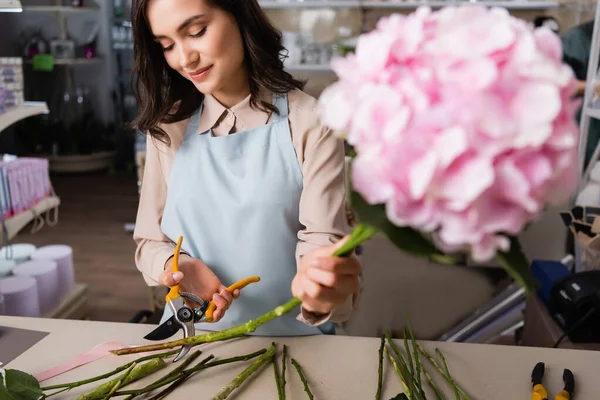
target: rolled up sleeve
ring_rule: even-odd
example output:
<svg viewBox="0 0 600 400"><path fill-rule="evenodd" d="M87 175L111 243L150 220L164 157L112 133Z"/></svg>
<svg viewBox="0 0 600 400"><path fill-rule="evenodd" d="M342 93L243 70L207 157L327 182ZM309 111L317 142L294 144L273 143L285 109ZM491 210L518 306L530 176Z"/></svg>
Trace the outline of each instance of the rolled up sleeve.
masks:
<svg viewBox="0 0 600 400"><path fill-rule="evenodd" d="M166 199L167 187L162 165L160 145L148 135L143 180L141 187L138 209L133 237L136 243L135 260L136 267L142 274L145 281L149 286L160 286L159 277L164 270L164 266L168 259L174 255L175 244L162 233L161 222Z"/></svg>
<svg viewBox="0 0 600 400"><path fill-rule="evenodd" d="M319 123L315 105L300 104L295 115L290 114L292 136L296 136L295 142L303 176L303 191L300 199L299 216L303 229L299 231L296 255L299 262L302 257L315 248L334 244L350 232L346 209L346 180L344 143L330 130ZM317 326L329 321L339 323L347 321L351 317L360 297L356 294L350 297L341 305L335 308L329 315L317 317L303 309L297 318L306 324Z"/></svg>

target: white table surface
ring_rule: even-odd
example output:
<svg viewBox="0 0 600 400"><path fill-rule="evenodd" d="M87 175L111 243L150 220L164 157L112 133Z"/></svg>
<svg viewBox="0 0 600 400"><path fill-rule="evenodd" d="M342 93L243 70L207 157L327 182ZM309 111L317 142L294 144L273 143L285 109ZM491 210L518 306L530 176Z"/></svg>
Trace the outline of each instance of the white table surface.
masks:
<svg viewBox="0 0 600 400"><path fill-rule="evenodd" d="M598 370L600 366L600 352L591 351L434 342L421 342L430 353L438 346L445 355L453 376L473 399L504 400L529 399L531 395L530 374L538 360L546 363L545 384L551 399L562 389L562 374L564 368L572 369L576 382L575 400L597 399L600 393ZM346 400L353 399L374 399L376 393L379 339L343 336L314 336L285 338L249 337L229 342L219 342L198 346L203 353L198 360L213 353L217 359L249 353L268 346L275 340L280 348L287 343L289 356L294 357L302 366L316 399ZM151 344L142 337L153 329L153 325L69 320L12 317L2 316L0 326L47 331L49 335L4 367L17 369L34 374L55 366L104 342L119 341L127 345ZM209 399L250 363L242 362L210 368L195 375L172 393L166 399ZM278 399L272 367L269 363L232 395L229 399L261 400ZM46 381L42 385L75 381L101 374L140 356L135 354L126 356L111 355ZM403 389L387 358L384 363L384 387L382 400L388 400ZM287 400L307 399L294 367L288 363L286 375ZM84 386L65 394L51 397L56 400L72 399L92 387ZM439 375L425 362L428 369L452 400L453 395ZM155 376L132 384L126 388L142 387L159 377ZM177 365L170 363L168 369ZM160 376L168 371L163 369Z"/></svg>

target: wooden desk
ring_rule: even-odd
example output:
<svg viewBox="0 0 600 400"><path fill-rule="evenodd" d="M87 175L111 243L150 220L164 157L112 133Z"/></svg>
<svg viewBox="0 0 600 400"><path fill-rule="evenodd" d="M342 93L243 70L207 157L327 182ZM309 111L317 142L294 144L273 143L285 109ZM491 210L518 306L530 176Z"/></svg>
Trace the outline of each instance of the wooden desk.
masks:
<svg viewBox="0 0 600 400"><path fill-rule="evenodd" d="M600 388L600 381L597 377L597 369L600 364L600 352L590 351L468 344L423 342L424 348L433 351L437 345L445 354L454 377L473 399L489 400L528 399L531 393L530 378L532 368L539 360L546 363L545 383L552 397L561 389L563 368L570 368L575 375L577 392L575 399L585 400L597 398ZM305 371L316 399L336 400L374 399L376 390L379 339L342 336L313 336L280 338L250 337L230 342L214 343L198 347L204 355L213 354L218 358L249 353L270 345L273 340L288 345L290 356L296 358ZM148 343L141 338L155 327L150 325L70 320L36 319L17 317L0 317L0 325L51 332L46 337L6 366L35 374L57 365L101 343L116 340L128 345ZM193 377L167 398L182 399L209 399L245 367L247 362L211 368ZM230 399L261 400L278 399L271 365L266 367L243 385ZM140 355L120 356L112 355L44 382L44 385L74 381L94 376L113 369ZM400 381L387 360L384 365L384 390L382 399L388 399L401 391ZM307 399L293 366L287 365L287 400ZM64 395L54 396L56 400L72 399L90 387L82 387ZM426 363L445 392L453 398L445 383ZM139 387L151 382L147 379L135 383L130 387Z"/></svg>

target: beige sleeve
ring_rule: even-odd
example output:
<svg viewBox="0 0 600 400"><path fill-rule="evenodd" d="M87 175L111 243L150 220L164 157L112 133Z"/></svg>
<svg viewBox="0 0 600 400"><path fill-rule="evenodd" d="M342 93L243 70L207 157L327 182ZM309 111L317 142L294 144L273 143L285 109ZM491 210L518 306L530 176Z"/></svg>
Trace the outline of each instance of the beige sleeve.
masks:
<svg viewBox="0 0 600 400"><path fill-rule="evenodd" d="M159 277L164 268L165 263L174 254L175 244L162 233L160 226L166 199L167 185L163 168L164 164L162 158L169 154L161 147L148 135L147 139L146 158L137 215L133 237L137 245L135 256L136 266L149 286L159 286Z"/></svg>
<svg viewBox="0 0 600 400"><path fill-rule="evenodd" d="M345 207L346 203L345 172L345 154L343 141L336 137L331 130L325 128L319 124L314 124L312 128L307 129L300 151L302 155L303 190L300 201L300 222L305 228L298 233L297 256L298 260L314 248L334 244L350 231ZM358 295L350 296L346 302L335 309L330 315L318 318L303 310L297 318L310 325L319 325L329 321L339 323L347 321L353 313L358 301Z"/></svg>

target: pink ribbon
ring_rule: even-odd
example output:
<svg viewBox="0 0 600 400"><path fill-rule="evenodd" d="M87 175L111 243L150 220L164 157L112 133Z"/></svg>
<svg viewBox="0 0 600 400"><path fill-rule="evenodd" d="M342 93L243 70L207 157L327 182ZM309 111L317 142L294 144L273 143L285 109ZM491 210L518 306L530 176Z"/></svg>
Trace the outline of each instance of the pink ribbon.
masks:
<svg viewBox="0 0 600 400"><path fill-rule="evenodd" d="M51 378L84 365L95 361L112 354L111 351L127 347L130 348L139 346L125 345L116 341L102 343L96 346L84 353L80 354L65 362L59 365L39 373L34 376L40 382ZM147 352L149 354L161 352L158 349L157 351ZM206 343L200 346L206 345Z"/></svg>
<svg viewBox="0 0 600 400"><path fill-rule="evenodd" d="M118 342L115 341L111 342L106 342L96 346L84 353L80 354L69 360L57 366L36 374L35 378L40 382L51 378L81 366L92 362L111 354L110 351L126 347L131 347Z"/></svg>

